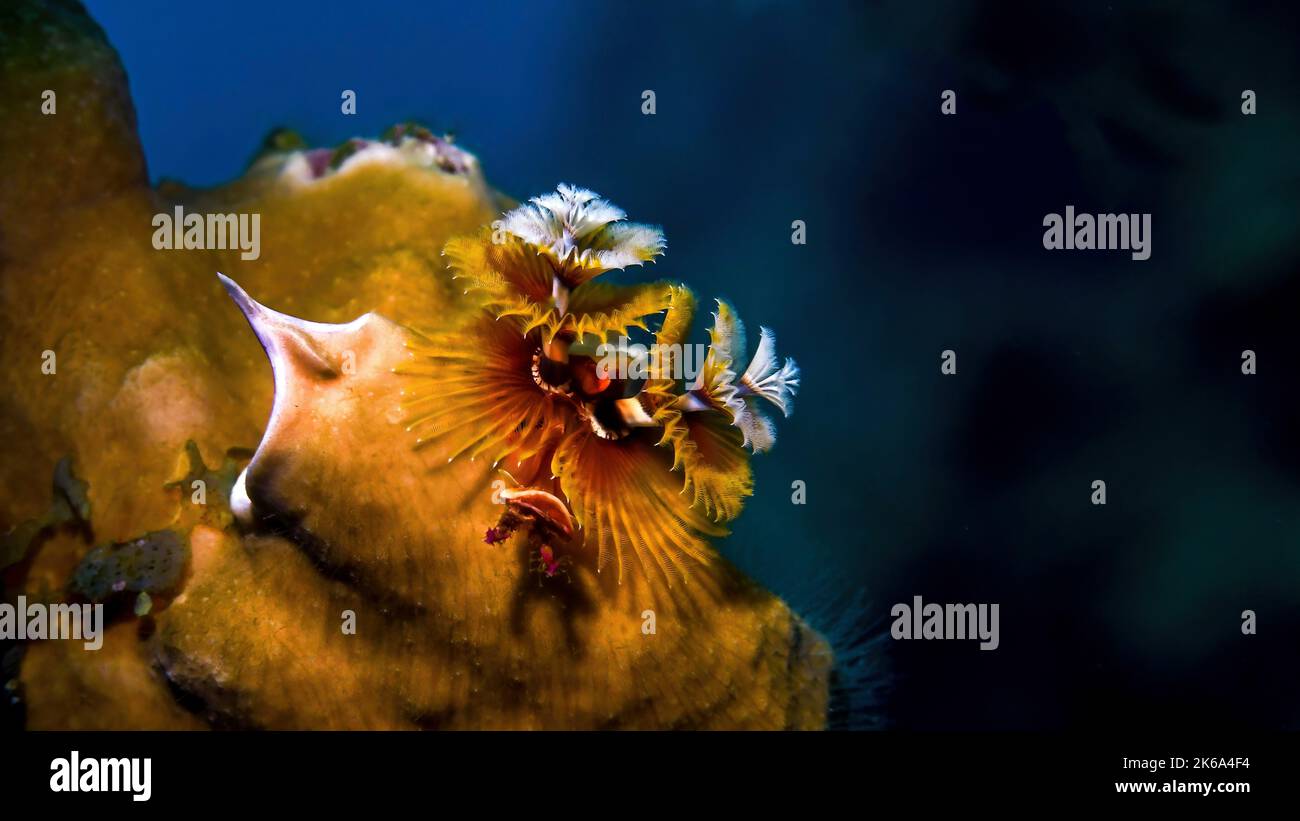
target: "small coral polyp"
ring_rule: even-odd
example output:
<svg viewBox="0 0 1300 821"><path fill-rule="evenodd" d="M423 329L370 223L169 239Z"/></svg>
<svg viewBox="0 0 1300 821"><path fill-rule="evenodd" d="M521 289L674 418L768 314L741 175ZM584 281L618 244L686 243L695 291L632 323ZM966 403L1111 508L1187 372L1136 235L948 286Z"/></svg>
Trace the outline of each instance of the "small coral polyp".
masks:
<svg viewBox="0 0 1300 821"><path fill-rule="evenodd" d="M389 128L378 140L352 138L335 147L307 148L301 144L301 138L290 132L277 132L270 137L264 153L255 164L254 171L271 170L281 178L299 183L309 183L371 164L433 168L452 174L470 174L478 171L477 160L473 155L457 147L449 136L437 136L425 127L412 123L402 123Z"/></svg>
<svg viewBox="0 0 1300 821"><path fill-rule="evenodd" d="M608 272L655 260L666 248L661 228L628 222L623 210L588 190L560 184L556 192L536 197L475 235L453 238L443 250L453 274L481 310L459 327L436 334L414 334L409 345L417 363L400 371L412 378L403 398L417 447L445 447L449 459L485 457L504 467L516 488L500 495L507 509L483 540L495 545L523 532L551 576L561 554L594 557L598 571L614 562L620 579L632 567L672 582L684 576L691 562L708 563L715 554L707 539L723 535L754 489L749 453L771 449L777 436L769 408L790 414L800 375L793 359L778 360L773 332L763 327L754 358L741 370L746 350L744 327L731 306L719 300L700 377L687 390L671 361L657 363L649 378L636 380L599 369L593 352L636 329L653 334L655 351L682 351L695 313L695 297L685 285L666 282L616 284L597 279ZM651 332L646 320L660 313L663 321Z"/></svg>

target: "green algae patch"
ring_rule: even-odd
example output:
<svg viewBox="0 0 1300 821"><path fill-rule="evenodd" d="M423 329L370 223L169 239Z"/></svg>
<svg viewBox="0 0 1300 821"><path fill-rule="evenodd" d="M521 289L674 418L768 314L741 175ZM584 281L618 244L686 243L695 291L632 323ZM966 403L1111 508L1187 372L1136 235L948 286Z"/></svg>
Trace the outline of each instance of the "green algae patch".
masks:
<svg viewBox="0 0 1300 821"><path fill-rule="evenodd" d="M91 508L88 496L89 484L74 474L70 458L65 456L56 463L53 480L53 497L50 508L41 518L26 520L13 528L0 539L0 571L24 560L38 536L48 529L74 523L88 528Z"/></svg>
<svg viewBox="0 0 1300 821"><path fill-rule="evenodd" d="M178 587L191 554L186 539L171 529L150 532L141 537L94 548L85 557L74 572L71 586L74 591L95 602L102 601L115 593L126 591L137 593L165 593Z"/></svg>
<svg viewBox="0 0 1300 821"><path fill-rule="evenodd" d="M165 490L179 492L181 507L170 529L186 533L196 524L204 523L222 530L234 522L229 503L231 492L239 473L253 453L250 449L236 447L227 449L220 466L212 469L206 465L196 441L188 439L170 481L164 484Z"/></svg>

